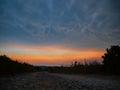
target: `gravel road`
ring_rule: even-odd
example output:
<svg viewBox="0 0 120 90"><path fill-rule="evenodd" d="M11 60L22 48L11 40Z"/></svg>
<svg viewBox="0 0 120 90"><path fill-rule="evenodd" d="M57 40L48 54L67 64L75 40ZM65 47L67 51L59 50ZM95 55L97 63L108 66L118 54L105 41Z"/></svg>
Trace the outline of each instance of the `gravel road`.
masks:
<svg viewBox="0 0 120 90"><path fill-rule="evenodd" d="M120 80L114 79L105 78L101 77L99 77L101 78L87 75L86 76L82 75L73 75L57 74L45 72L35 72L33 73L28 73L14 76L8 77L0 77L0 90L120 90Z"/></svg>

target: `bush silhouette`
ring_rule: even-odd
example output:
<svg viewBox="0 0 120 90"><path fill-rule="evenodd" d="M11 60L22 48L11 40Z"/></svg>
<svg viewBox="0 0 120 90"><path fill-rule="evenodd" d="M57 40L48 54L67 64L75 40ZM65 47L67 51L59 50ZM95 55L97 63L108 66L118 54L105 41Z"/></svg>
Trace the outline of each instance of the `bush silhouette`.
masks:
<svg viewBox="0 0 120 90"><path fill-rule="evenodd" d="M15 61L9 58L8 56L4 55L0 55L0 75L10 74L14 74L19 73L28 72L35 71L35 70L32 65L25 63L21 63L17 61Z"/></svg>
<svg viewBox="0 0 120 90"><path fill-rule="evenodd" d="M92 73L96 74L98 73L99 74L104 73L102 72L103 68L102 70L102 64L96 61L94 61L90 63L85 62L85 64L80 63L82 62L75 61L73 62L72 62L70 66L55 67L53 67L49 68L50 73L51 72L52 72L56 73L54 72L59 73L63 73L76 74L81 74L79 73L86 74L94 74Z"/></svg>
<svg viewBox="0 0 120 90"><path fill-rule="evenodd" d="M106 52L104 55L103 57L102 55L103 60L104 68L106 72L113 73L119 73L120 75L120 46L116 45L118 46L111 46L111 47L109 50L107 47Z"/></svg>

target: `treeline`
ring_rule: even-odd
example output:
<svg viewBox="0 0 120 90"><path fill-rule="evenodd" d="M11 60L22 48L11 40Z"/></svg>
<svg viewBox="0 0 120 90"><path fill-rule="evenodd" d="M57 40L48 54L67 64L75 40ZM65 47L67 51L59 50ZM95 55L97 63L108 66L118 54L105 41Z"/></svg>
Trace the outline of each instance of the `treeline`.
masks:
<svg viewBox="0 0 120 90"><path fill-rule="evenodd" d="M49 72L58 73L62 73L75 74L82 74L80 73L85 74L96 74L94 73L99 74L105 73L103 71L103 65L100 63L96 61L89 63L85 62L87 63L83 64L79 62L76 61L74 62L70 65L68 66L54 67L49 67Z"/></svg>
<svg viewBox="0 0 120 90"><path fill-rule="evenodd" d="M49 71L51 72L58 73L64 73L79 74L79 73L86 74L113 74L120 75L120 46L116 45L117 46L111 46L111 48L107 48L105 53L102 57L103 59L102 63L100 63L96 61L89 63L81 64L81 63L76 61L71 64L71 65L67 67L63 66L59 67L49 67Z"/></svg>
<svg viewBox="0 0 120 90"><path fill-rule="evenodd" d="M31 65L26 63L21 63L17 61L12 60L12 59L5 55L0 55L0 75L5 75L14 74L28 72L32 72L37 70Z"/></svg>

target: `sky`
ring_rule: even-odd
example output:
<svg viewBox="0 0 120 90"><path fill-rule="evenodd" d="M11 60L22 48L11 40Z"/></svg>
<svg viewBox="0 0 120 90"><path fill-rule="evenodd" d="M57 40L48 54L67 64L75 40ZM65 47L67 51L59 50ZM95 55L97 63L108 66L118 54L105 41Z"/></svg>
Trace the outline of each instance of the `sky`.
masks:
<svg viewBox="0 0 120 90"><path fill-rule="evenodd" d="M120 0L0 0L0 54L5 54L16 60L23 62L27 62L31 64L38 65L54 65L67 64L74 61L80 61L87 60L85 61L94 60L102 60L101 57L104 53L106 48L108 48L112 45L120 45Z"/></svg>

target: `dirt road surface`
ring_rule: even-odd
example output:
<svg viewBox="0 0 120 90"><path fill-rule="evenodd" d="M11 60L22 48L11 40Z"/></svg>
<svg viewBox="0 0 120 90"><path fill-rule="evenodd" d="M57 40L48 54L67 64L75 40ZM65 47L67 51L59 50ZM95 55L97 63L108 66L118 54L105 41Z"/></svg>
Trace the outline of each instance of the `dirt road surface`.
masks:
<svg viewBox="0 0 120 90"><path fill-rule="evenodd" d="M22 74L14 76L4 77L0 77L0 90L120 90L120 80L118 79L111 79L103 77L97 77L86 75L73 75L57 74L45 72L33 72L35 73L30 73Z"/></svg>

